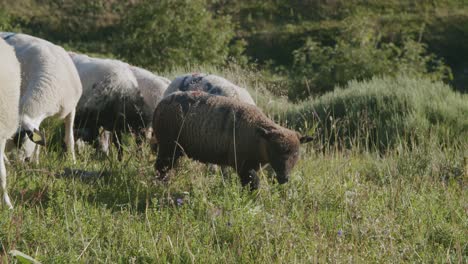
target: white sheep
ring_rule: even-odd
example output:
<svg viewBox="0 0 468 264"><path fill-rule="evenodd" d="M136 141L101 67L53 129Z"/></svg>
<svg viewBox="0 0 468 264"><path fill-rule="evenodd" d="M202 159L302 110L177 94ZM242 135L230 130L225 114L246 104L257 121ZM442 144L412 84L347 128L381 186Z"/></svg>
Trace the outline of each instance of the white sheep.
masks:
<svg viewBox="0 0 468 264"><path fill-rule="evenodd" d="M19 122L19 104L21 80L20 64L17 59L13 48L7 44L4 40L0 38L0 58L2 58L0 62L0 175L4 201L9 208L13 208L7 192L6 183L6 170L4 160L4 155L6 142L17 130Z"/></svg>
<svg viewBox="0 0 468 264"><path fill-rule="evenodd" d="M164 93L168 87L171 81L164 77L156 75L145 69L134 66L131 66L131 69L135 76L137 80L138 84L138 89L143 97L144 102L144 106L143 111L147 113L151 118L147 121L151 122L153 112L157 105L163 97ZM151 127L150 123L147 127Z"/></svg>
<svg viewBox="0 0 468 264"><path fill-rule="evenodd" d="M100 136L100 147L103 152L108 153L108 147L109 133L103 131L112 131L112 136L118 149L119 159L122 159L121 134L129 129L135 132L140 132L143 128L151 127L152 115L157 103L162 98L162 94L169 84L169 80L157 76L145 70L117 60L94 58L81 54L69 53L78 70L83 86L83 96L78 104L76 126L82 128L88 129L88 137L83 140L90 141L94 140ZM100 127L104 128L100 133Z"/></svg>
<svg viewBox="0 0 468 264"><path fill-rule="evenodd" d="M156 146L152 131L152 118L154 110L159 103L163 99L164 93L168 87L171 81L164 77L156 75L149 71L145 69L131 65L131 69L137 79L138 83L138 88L143 97L144 103L143 112L145 113L145 117L151 118L144 121L146 126L144 129L144 138L151 141L154 148Z"/></svg>
<svg viewBox="0 0 468 264"><path fill-rule="evenodd" d="M180 91L195 91L197 90L204 91L210 94L218 95L235 98L241 101L252 105L256 105L253 99L245 88L240 87L225 79L219 76L210 74L202 74L196 73L194 74L189 74L183 75L178 77L172 81L164 94L164 98L165 97L175 92Z"/></svg>
<svg viewBox="0 0 468 264"><path fill-rule="evenodd" d="M20 131L38 131L40 125L43 120L49 117L55 116L61 119L65 119L65 141L68 151L71 155L75 163L73 126L75 115L75 108L82 92L82 86L76 69L66 51L61 47L53 44L45 40L24 34L19 34L2 32L0 35L9 44L14 47L16 54L21 66L21 72L22 80L21 84L20 115L20 123L21 127ZM39 161L39 145L25 137L23 145L26 157L30 157L37 162Z"/></svg>

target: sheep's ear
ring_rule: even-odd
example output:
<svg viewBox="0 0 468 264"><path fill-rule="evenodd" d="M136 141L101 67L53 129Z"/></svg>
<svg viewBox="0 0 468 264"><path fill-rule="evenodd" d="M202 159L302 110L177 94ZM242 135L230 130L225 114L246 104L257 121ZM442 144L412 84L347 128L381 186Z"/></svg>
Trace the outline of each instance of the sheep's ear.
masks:
<svg viewBox="0 0 468 264"><path fill-rule="evenodd" d="M40 145L45 146L46 142L44 133L36 129L33 130L35 131L28 131L27 134L31 141L32 141L36 144Z"/></svg>
<svg viewBox="0 0 468 264"><path fill-rule="evenodd" d="M301 144L304 144L309 142L313 140L313 137L307 136L300 136L300 137L299 139Z"/></svg>
<svg viewBox="0 0 468 264"><path fill-rule="evenodd" d="M273 134L272 132L267 130L267 129L260 127L257 128L257 133L262 137L268 140L271 139L271 138Z"/></svg>

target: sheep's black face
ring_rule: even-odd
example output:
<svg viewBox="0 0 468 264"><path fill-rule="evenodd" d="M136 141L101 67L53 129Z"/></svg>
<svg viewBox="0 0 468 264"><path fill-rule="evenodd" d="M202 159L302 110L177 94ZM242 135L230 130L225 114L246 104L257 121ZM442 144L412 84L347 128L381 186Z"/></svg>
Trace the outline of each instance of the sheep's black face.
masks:
<svg viewBox="0 0 468 264"><path fill-rule="evenodd" d="M28 137L26 131L21 129L20 128L13 136L13 142L15 143L16 147L17 148L21 148L25 142Z"/></svg>
<svg viewBox="0 0 468 264"><path fill-rule="evenodd" d="M38 130L30 131L32 130L26 130L22 128L21 128L14 134L13 139L13 141L16 145L17 148L21 148L26 141L28 139L37 144L44 146L45 144L45 137L43 133Z"/></svg>

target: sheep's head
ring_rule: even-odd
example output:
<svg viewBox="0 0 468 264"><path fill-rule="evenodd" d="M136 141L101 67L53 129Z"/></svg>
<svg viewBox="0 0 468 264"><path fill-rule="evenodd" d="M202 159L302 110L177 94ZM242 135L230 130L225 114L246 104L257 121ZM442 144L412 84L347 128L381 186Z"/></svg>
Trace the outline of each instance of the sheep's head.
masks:
<svg viewBox="0 0 468 264"><path fill-rule="evenodd" d="M37 144L44 146L46 143L44 134L35 128L33 131L21 128L14 134L13 138L7 141L6 151L9 152L16 150L15 154L19 160L27 160L32 157L35 148Z"/></svg>
<svg viewBox="0 0 468 264"><path fill-rule="evenodd" d="M16 143L18 148L22 146L28 139L34 143L40 145L45 146L46 142L44 133L36 129L33 130L33 131L20 128L15 134L13 138L14 142Z"/></svg>
<svg viewBox="0 0 468 264"><path fill-rule="evenodd" d="M300 144L306 143L312 140L312 138L307 136L303 136L296 132L285 128L277 128L269 129L259 128L258 131L262 138L266 140L268 158L270 164L276 173L277 180L281 184L286 183L289 179L289 175L296 163L299 157L299 148Z"/></svg>

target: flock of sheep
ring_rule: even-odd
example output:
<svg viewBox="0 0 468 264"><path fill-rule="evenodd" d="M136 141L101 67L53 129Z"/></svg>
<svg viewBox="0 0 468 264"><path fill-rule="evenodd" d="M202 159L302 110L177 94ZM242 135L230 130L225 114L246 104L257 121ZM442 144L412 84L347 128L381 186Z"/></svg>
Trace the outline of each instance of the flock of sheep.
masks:
<svg viewBox="0 0 468 264"><path fill-rule="evenodd" d="M19 33L0 32L0 175L4 201L8 207L12 208L6 185L5 151L17 151L19 159L28 159L38 163L40 148L47 143L39 128L43 120L52 116L64 119L65 129L64 141L68 152L75 163L75 136L89 142L98 141L101 150L108 153L110 141L116 145L119 159L122 159L121 135L126 132L140 134L142 139L151 135L152 149L159 149L155 166L157 176L161 179L167 179L168 172L175 166L179 157L185 155L201 162L233 167L239 174L242 185L257 189L259 181L256 172L262 165L269 164L275 170L278 182L283 183L287 181L291 170L298 159L299 145L312 139L276 124L258 108L247 90L236 85L219 76L202 74L189 74L177 77L172 82L166 78L158 76L146 70L117 60L93 58L86 55L68 52L61 47L39 38Z"/></svg>

